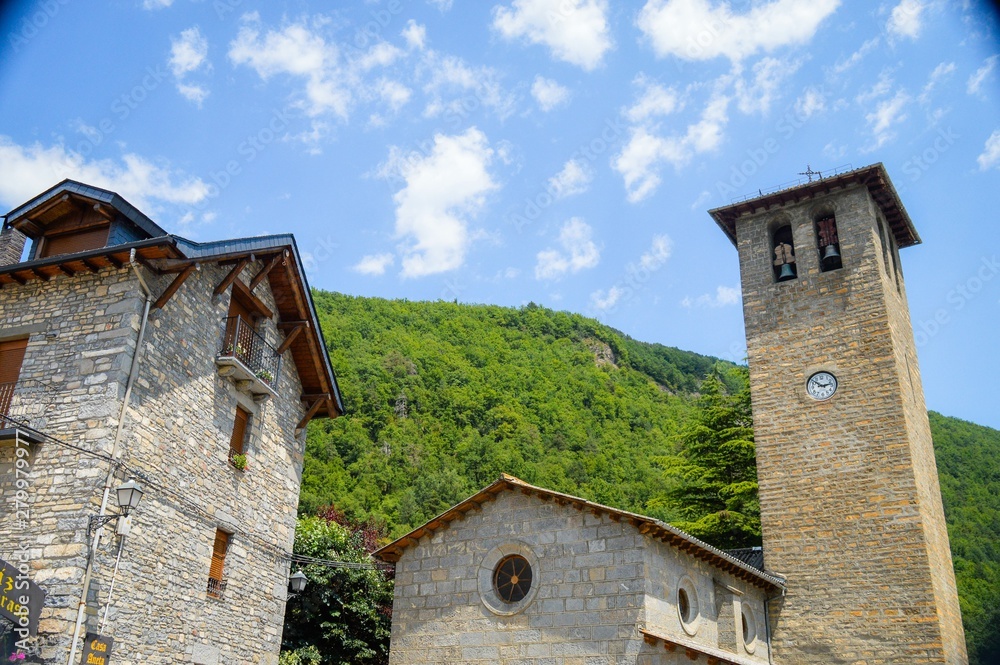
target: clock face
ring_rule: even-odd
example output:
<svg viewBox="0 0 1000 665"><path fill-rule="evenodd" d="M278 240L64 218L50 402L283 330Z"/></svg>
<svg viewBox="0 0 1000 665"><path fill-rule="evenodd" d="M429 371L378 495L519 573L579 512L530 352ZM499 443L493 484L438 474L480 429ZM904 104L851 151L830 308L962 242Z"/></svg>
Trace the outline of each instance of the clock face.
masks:
<svg viewBox="0 0 1000 665"><path fill-rule="evenodd" d="M823 370L812 375L807 382L807 391L810 396L818 400L826 400L833 396L838 386L837 379L830 373Z"/></svg>

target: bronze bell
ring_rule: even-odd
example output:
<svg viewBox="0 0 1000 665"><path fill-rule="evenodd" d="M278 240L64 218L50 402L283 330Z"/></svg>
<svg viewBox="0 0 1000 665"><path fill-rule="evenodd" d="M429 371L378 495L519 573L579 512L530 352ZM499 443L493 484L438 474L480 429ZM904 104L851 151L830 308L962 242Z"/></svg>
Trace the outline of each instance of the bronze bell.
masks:
<svg viewBox="0 0 1000 665"><path fill-rule="evenodd" d="M839 267L841 260L841 256L837 249L836 245L830 244L825 247L821 262L827 267Z"/></svg>
<svg viewBox="0 0 1000 665"><path fill-rule="evenodd" d="M792 264L786 263L781 266L780 271L778 278L779 282L785 281L796 278L796 275Z"/></svg>

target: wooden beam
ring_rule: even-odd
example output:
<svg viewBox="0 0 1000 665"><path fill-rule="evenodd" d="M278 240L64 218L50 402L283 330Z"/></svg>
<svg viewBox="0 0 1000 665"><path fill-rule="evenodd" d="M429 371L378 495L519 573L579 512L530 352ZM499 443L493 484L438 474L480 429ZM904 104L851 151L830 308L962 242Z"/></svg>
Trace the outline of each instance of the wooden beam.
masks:
<svg viewBox="0 0 1000 665"><path fill-rule="evenodd" d="M153 309L162 309L165 305L176 292L187 278L194 272L201 267L197 264L193 264L178 274L158 298L153 305Z"/></svg>
<svg viewBox="0 0 1000 665"><path fill-rule="evenodd" d="M216 288L213 293L213 296L218 296L224 291L229 288L249 262L249 258L243 258L238 261L232 269Z"/></svg>
<svg viewBox="0 0 1000 665"><path fill-rule="evenodd" d="M28 281L24 278L19 276L14 272L8 273L8 275L15 281L21 285L25 285Z"/></svg>
<svg viewBox="0 0 1000 665"><path fill-rule="evenodd" d="M105 257L108 262L117 269L121 269L124 265L124 262L115 257L113 254L110 254Z"/></svg>
<svg viewBox="0 0 1000 665"><path fill-rule="evenodd" d="M288 321L280 321L276 324L279 329L286 330L299 326L304 325L308 326L311 323L307 320L292 320Z"/></svg>
<svg viewBox="0 0 1000 665"><path fill-rule="evenodd" d="M277 354L280 356L286 351L295 339L306 327L305 325L298 325L291 329L287 334L285 338L276 350Z"/></svg>
<svg viewBox="0 0 1000 665"><path fill-rule="evenodd" d="M330 401L327 399L316 399L296 427L299 430L303 429L318 411L323 404Z"/></svg>
<svg viewBox="0 0 1000 665"><path fill-rule="evenodd" d="M251 280L249 287L252 292L278 263L286 257L289 250L285 250L276 254Z"/></svg>
<svg viewBox="0 0 1000 665"><path fill-rule="evenodd" d="M46 282L50 281L51 276L41 272L39 268L34 268L30 271L39 279Z"/></svg>
<svg viewBox="0 0 1000 665"><path fill-rule="evenodd" d="M55 267L64 274L71 277L77 273L65 264L59 264Z"/></svg>
<svg viewBox="0 0 1000 665"><path fill-rule="evenodd" d="M82 263L87 267L90 272L95 273L99 272L102 267L94 263L92 259L86 258L88 259L82 259Z"/></svg>

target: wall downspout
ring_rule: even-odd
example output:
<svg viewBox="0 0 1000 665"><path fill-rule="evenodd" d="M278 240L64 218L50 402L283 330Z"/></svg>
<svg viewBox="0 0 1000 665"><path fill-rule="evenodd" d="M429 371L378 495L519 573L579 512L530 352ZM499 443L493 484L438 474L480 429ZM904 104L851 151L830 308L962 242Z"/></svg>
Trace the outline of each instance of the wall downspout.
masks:
<svg viewBox="0 0 1000 665"><path fill-rule="evenodd" d="M139 359L152 299L150 291L138 269L138 265L135 260L136 252L133 248L130 254L129 265L135 273L145 297L145 301L136 344L132 359L124 396L111 452L111 458L117 462L119 446L124 427L126 413L130 400L131 393L139 368ZM77 645L85 618L88 594L93 572L95 556L100 543L103 527L95 529L89 550L81 597L67 665L72 665L77 655ZM112 462L105 480L99 515L106 515L109 496L113 485L116 465Z"/></svg>
<svg viewBox="0 0 1000 665"><path fill-rule="evenodd" d="M764 612L765 630L766 636L768 661L769 665L773 663L772 656L772 648L770 616L769 606L771 601L779 598L783 598L785 594L785 589L782 588L781 593L770 597L765 597L764 602Z"/></svg>

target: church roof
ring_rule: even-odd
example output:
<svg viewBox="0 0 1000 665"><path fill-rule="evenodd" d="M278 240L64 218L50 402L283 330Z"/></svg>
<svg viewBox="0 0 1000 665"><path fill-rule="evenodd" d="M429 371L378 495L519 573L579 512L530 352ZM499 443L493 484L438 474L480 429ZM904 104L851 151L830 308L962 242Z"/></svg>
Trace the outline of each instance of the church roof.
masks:
<svg viewBox="0 0 1000 665"><path fill-rule="evenodd" d="M414 530L373 553L382 560L395 563L399 560L406 549L418 543L420 539L448 526L452 522L463 518L468 512L479 509L505 491L518 491L526 495L600 515L606 515L614 521L628 521L646 537L660 540L690 554L755 585L768 590L784 589L784 579L759 569L660 520L598 504L587 500L532 485L508 474L502 474L498 480Z"/></svg>
<svg viewBox="0 0 1000 665"><path fill-rule="evenodd" d="M866 186L873 199L879 207L892 231L899 248L920 244L921 240L892 183L883 164L877 163L871 165L828 176L821 174L819 178L807 182L797 181L790 186L782 186L765 194L759 191L759 196L735 201L731 205L713 209L709 213L734 244L737 245L736 222L742 216L773 208L778 208L829 193L834 190L860 184Z"/></svg>

